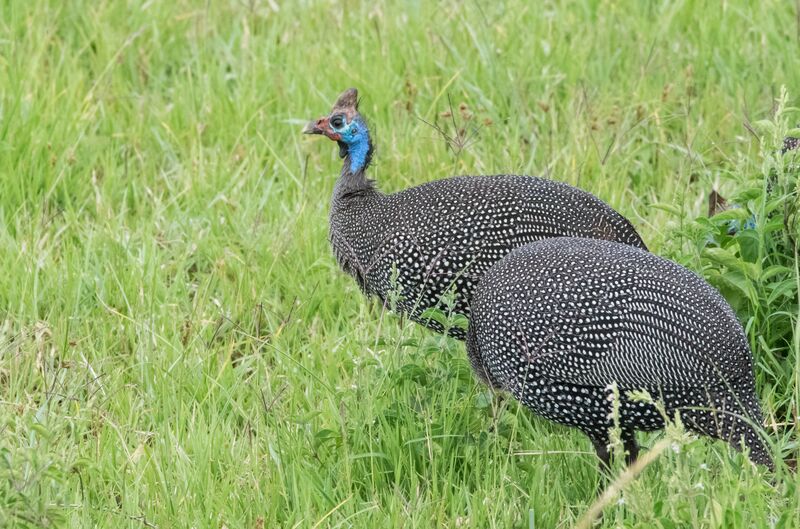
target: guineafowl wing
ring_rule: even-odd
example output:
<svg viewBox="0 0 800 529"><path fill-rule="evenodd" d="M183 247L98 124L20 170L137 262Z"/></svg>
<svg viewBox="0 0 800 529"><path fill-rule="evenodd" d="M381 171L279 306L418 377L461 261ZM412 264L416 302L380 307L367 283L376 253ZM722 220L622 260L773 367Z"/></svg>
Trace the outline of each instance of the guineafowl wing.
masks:
<svg viewBox="0 0 800 529"><path fill-rule="evenodd" d="M693 273L664 259L624 245L585 239L555 239L532 244L514 252L486 274L495 292L481 292L481 306L499 314L494 320L515 350L526 356L535 376L582 385L604 386L614 382L626 388L689 387L718 387L751 371L749 348L741 327L728 305L715 290Z"/></svg>

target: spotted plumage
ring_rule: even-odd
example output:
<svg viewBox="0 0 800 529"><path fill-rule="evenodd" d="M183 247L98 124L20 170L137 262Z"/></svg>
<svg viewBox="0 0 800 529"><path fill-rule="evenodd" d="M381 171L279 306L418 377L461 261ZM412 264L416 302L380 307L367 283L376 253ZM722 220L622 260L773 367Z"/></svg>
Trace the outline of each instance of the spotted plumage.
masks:
<svg viewBox="0 0 800 529"><path fill-rule="evenodd" d="M495 387L506 390L534 412L556 422L578 428L591 438L602 460L608 461L607 443L611 421L611 385L615 383L620 393L620 429L631 460L638 453L633 431L662 429L665 421L652 403L630 398L630 391L643 390L664 403L671 417L677 409L685 425L693 431L726 440L737 446L742 437L753 461L771 466L771 459L757 433L748 421L759 426L762 417L755 391L752 356L744 333L732 310L718 292L693 273L674 263L630 246L601 240L558 238L533 243L515 250L488 270L473 295L467 346L470 360L478 376Z"/></svg>
<svg viewBox="0 0 800 529"><path fill-rule="evenodd" d="M334 190L330 211L330 242L340 267L356 279L364 292L384 300L392 299L398 311L439 332L443 331L442 325L425 314L426 309L438 306L443 295L453 291L453 313L468 316L471 292L487 269L515 248L531 242L551 237L570 236L614 240L641 248L646 246L628 221L596 197L566 184L536 177L509 175L455 177L436 181L389 195L379 192L365 174L373 149L366 125L358 111L356 90L350 89L340 96L330 115L309 124L305 132L325 135L338 143L344 164ZM454 327L448 330L453 337L464 339L465 329Z"/></svg>
<svg viewBox="0 0 800 529"><path fill-rule="evenodd" d="M796 150L800 148L800 138L788 136L784 138L783 143L781 150L781 154L785 154L790 151ZM800 128L800 126L797 127Z"/></svg>

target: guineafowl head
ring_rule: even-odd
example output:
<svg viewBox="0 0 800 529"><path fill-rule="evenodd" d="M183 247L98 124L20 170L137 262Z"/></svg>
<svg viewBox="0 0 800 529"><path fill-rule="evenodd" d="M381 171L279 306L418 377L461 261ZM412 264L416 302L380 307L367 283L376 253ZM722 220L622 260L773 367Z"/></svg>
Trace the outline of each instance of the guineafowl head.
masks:
<svg viewBox="0 0 800 529"><path fill-rule="evenodd" d="M303 132L307 134L318 134L323 135L338 143L340 158L348 158L345 162L345 169L352 173L365 170L371 160L373 148L366 123L358 110L358 91L354 88L350 88L341 94L334 105L329 115L320 118L307 124Z"/></svg>

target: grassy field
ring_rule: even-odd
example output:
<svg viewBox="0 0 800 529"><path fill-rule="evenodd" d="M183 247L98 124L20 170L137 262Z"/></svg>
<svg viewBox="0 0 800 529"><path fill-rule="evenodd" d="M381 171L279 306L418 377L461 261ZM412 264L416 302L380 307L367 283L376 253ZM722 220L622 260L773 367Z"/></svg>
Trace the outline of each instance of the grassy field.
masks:
<svg viewBox="0 0 800 529"><path fill-rule="evenodd" d="M540 528L573 527L595 501L599 477L592 447L582 435L533 416L510 399L498 399L472 377L463 346L384 312L337 269L327 243L327 203L340 166L334 144L301 136L302 123L325 113L341 89L357 86L379 150L371 174L387 192L454 174L509 172L545 175L592 191L631 219L652 249L706 275L735 304L754 346L758 385L777 457L796 457L800 405L797 249L785 245L795 224L767 223L767 211L796 200L796 183L781 176L778 200L765 195L765 175L782 165L772 153L783 133L800 120L800 89L800 7L785 1L749 2L475 1L397 2L232 0L216 2L6 1L0 8L0 527L249 528L447 527ZM781 464L773 478L721 443L692 439L676 429L668 433L669 447L605 508L601 527L794 528L800 524L800 480ZM764 222L737 238L704 217L706 196L713 187L738 198ZM423 119L457 133L447 115L452 104L457 127L476 139L464 148L451 148ZM664 433L641 438L646 447L655 445ZM789 93L776 108L784 84Z"/></svg>

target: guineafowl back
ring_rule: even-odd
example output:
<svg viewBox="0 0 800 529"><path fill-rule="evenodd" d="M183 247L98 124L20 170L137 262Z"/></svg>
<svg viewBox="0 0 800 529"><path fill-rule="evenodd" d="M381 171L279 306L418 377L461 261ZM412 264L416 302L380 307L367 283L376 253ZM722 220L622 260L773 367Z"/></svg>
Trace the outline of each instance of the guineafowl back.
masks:
<svg viewBox="0 0 800 529"><path fill-rule="evenodd" d="M772 461L755 428L762 418L755 390L752 355L740 323L719 293L694 273L674 263L631 246L600 240L556 238L530 244L515 250L488 270L474 293L467 346L470 360L478 376L489 384L508 391L535 412L557 422L581 429L593 440L602 459L612 423L611 386L619 389L619 424L627 445L636 453L633 431L658 429L664 426L664 417L653 404L630 397L629 391L645 391L665 405L667 415L679 410L687 426L694 431L727 440L738 447L739 438L744 440L754 461L771 466Z"/></svg>
<svg viewBox="0 0 800 529"><path fill-rule="evenodd" d="M453 292L451 311L468 317L471 293L485 271L515 248L542 239L565 236L608 239L645 249L644 243L627 220L593 195L563 183L529 176L499 175L474 177L457 177L436 181L389 195L383 195L371 188L352 193L335 193L330 214L330 240L338 261L344 270L355 277L364 291L383 300L393 299L397 309L419 322L439 332L443 330L442 323L422 314L430 307L439 307L448 312L439 302L446 293ZM453 337L464 339L465 329L454 327L448 330Z"/></svg>
<svg viewBox="0 0 800 529"><path fill-rule="evenodd" d="M506 350L517 349L519 340L524 338L533 361L531 374L582 385L605 386L615 381L623 388L667 387L678 388L721 386L731 381L752 378L752 356L742 328L731 308L717 291L694 273L668 260L629 246L606 241L560 238L535 243L516 250L488 271L474 298L472 331L483 344L481 361L509 387L518 382L516 364L527 360L517 355L508 358Z"/></svg>

